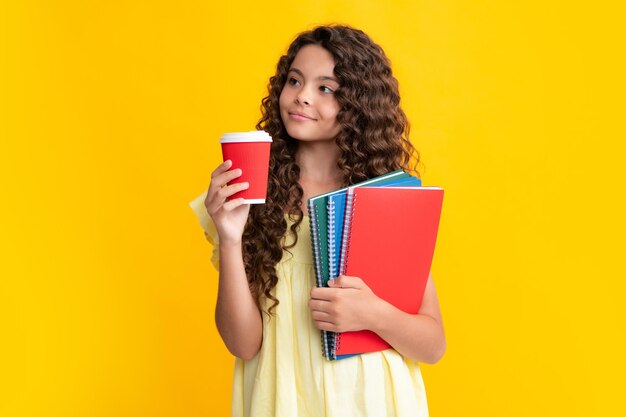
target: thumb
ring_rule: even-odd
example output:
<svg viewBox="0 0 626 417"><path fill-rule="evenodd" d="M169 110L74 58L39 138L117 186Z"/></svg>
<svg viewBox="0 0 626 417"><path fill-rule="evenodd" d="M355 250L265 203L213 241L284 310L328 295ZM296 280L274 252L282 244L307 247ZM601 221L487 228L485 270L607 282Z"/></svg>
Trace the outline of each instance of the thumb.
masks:
<svg viewBox="0 0 626 417"><path fill-rule="evenodd" d="M328 280L329 287L342 288L361 288L362 284L362 280L358 277L354 277L341 275L335 279Z"/></svg>

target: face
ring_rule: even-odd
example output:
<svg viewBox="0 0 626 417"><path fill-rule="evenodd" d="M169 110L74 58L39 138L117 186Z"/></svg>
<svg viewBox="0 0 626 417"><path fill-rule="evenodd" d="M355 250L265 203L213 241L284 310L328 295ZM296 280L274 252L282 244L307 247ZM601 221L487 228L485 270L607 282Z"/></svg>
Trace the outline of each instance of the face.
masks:
<svg viewBox="0 0 626 417"><path fill-rule="evenodd" d="M342 128L335 119L340 109L334 94L339 87L339 83L334 76L334 60L331 54L325 49L317 45L308 45L301 48L297 54L289 70L286 82L281 93L279 102L281 118L290 136L301 141L323 141L334 140Z"/></svg>

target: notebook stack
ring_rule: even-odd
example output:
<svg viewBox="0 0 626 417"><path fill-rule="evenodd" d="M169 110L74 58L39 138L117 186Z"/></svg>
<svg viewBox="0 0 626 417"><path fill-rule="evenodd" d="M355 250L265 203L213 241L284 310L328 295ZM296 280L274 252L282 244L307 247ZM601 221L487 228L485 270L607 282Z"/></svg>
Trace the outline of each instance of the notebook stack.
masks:
<svg viewBox="0 0 626 417"><path fill-rule="evenodd" d="M437 187L421 187L421 180L401 171L395 171L342 189L310 198L307 203L310 220L312 245L317 287L327 287L328 280L343 275L360 277L375 294L407 313L417 314L422 300L433 257L444 191ZM330 360L344 359L355 355L391 348L388 344L373 332L365 331L338 333L322 331L322 350L324 357Z"/></svg>

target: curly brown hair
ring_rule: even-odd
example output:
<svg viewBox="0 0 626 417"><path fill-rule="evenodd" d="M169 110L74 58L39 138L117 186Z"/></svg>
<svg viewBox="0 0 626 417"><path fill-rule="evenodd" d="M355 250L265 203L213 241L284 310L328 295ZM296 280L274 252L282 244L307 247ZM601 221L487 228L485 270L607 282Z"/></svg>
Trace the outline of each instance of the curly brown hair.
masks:
<svg viewBox="0 0 626 417"><path fill-rule="evenodd" d="M298 51L305 45L319 45L331 53L335 61L334 76L340 81L335 97L341 107L336 117L342 129L335 140L340 150L338 167L342 173L345 186L399 169L418 175L419 154L408 139L409 123L401 107L397 80L393 76L389 60L380 46L376 44L363 31L341 25L319 27L299 34L278 62L276 72L269 80L267 97L263 98L261 107L262 117L255 128L268 132L272 137L267 204L252 206L243 235L243 258L250 287L259 305L263 296L273 302L267 313L271 314L279 302L272 292L278 281L275 265L282 259L283 251L291 248L297 243L297 233L304 214L301 209L303 190L299 183L300 169L295 158L299 142L288 135L280 115L279 98L287 79L288 71ZM295 238L289 246L284 239L287 231L287 214L294 223L289 227Z"/></svg>

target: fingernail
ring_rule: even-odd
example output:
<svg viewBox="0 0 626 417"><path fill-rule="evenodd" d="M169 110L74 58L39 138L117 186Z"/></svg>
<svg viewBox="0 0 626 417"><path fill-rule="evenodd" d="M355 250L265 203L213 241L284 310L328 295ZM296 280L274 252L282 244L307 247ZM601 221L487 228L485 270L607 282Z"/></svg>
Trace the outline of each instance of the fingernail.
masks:
<svg viewBox="0 0 626 417"><path fill-rule="evenodd" d="M335 280L333 279L329 279L328 281L328 285L331 286L333 286L335 284Z"/></svg>
<svg viewBox="0 0 626 417"><path fill-rule="evenodd" d="M227 160L225 161L224 162L225 166L228 166L232 164L232 161L231 160Z"/></svg>
<svg viewBox="0 0 626 417"><path fill-rule="evenodd" d="M241 187L243 188L247 188L249 187L249 183L247 182L243 182L242 184L241 182Z"/></svg>

